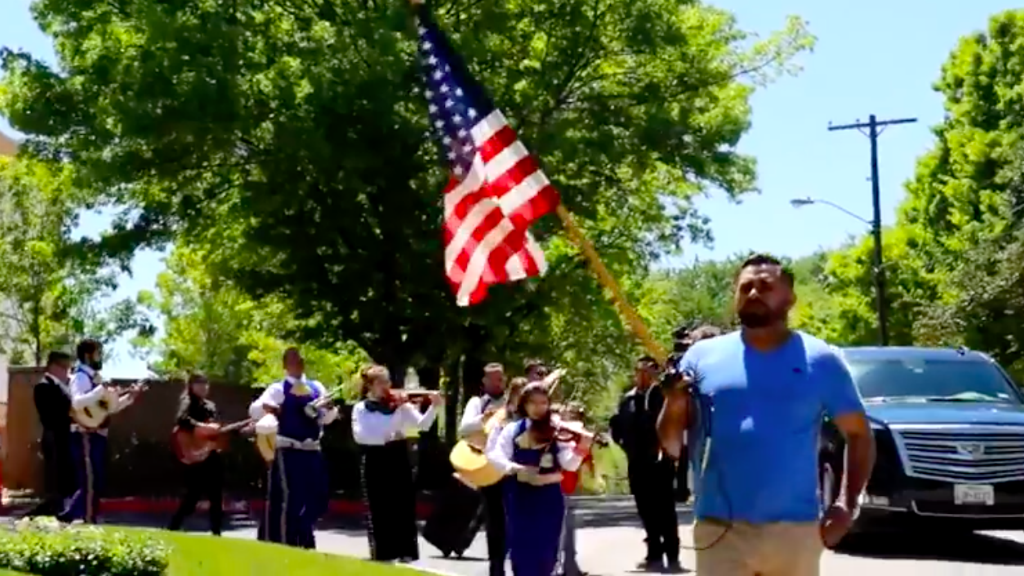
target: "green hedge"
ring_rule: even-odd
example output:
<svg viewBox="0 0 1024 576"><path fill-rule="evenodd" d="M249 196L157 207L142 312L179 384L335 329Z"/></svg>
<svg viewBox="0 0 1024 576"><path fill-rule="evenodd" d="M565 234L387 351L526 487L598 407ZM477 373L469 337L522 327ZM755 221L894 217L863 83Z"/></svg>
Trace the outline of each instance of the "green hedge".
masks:
<svg viewBox="0 0 1024 576"><path fill-rule="evenodd" d="M88 526L63 527L53 519L20 520L13 530L0 531L0 568L41 576L158 576L166 572L169 562L171 550L166 544L147 535L106 530Z"/></svg>

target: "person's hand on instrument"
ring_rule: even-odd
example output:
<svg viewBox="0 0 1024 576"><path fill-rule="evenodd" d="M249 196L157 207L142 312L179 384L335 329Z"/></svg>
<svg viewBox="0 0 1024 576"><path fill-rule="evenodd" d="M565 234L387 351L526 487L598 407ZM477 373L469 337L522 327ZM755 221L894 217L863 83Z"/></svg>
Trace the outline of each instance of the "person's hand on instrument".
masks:
<svg viewBox="0 0 1024 576"><path fill-rule="evenodd" d="M444 405L444 396L437 392L432 392L428 395L431 405L435 406L440 407Z"/></svg>
<svg viewBox="0 0 1024 576"><path fill-rule="evenodd" d="M576 445L576 450L579 452L584 454L590 451L593 443L593 437L586 435L582 435Z"/></svg>

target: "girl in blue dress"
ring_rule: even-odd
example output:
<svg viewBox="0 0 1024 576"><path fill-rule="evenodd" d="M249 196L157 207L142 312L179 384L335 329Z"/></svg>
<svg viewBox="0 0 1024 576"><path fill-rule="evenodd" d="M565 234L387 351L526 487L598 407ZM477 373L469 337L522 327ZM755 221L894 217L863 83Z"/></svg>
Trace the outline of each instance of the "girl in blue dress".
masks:
<svg viewBox="0 0 1024 576"><path fill-rule="evenodd" d="M556 438L557 419L552 416L548 386L540 382L535 382L525 387L516 408L522 418L505 426L488 453L489 461L511 477L504 483L508 547L514 576L551 576L556 565L565 510L565 497L561 489L562 471L575 471L580 465L590 442L583 438L579 444L561 441Z"/></svg>

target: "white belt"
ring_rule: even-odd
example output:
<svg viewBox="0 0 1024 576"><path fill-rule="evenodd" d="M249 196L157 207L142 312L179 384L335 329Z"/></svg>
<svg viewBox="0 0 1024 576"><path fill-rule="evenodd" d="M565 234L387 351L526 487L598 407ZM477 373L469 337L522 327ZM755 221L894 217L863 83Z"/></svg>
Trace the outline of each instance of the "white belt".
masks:
<svg viewBox="0 0 1024 576"><path fill-rule="evenodd" d="M99 435L107 436L109 432L108 428L95 429L91 429L83 427L77 424L71 424L71 432L92 433L101 434Z"/></svg>
<svg viewBox="0 0 1024 576"><path fill-rule="evenodd" d="M309 451L320 451L320 441L311 439L300 441L278 435L276 440L277 448L282 449L293 449Z"/></svg>

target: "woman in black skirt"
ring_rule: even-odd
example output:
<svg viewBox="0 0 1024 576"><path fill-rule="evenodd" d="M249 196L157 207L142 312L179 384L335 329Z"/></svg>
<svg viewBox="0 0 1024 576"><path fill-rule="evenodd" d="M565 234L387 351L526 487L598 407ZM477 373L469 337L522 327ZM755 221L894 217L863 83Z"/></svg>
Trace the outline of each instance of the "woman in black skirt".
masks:
<svg viewBox="0 0 1024 576"><path fill-rule="evenodd" d="M214 450L201 462L185 465L184 477L186 489L177 511L173 517L168 528L172 530L179 530L185 518L193 513L199 501L205 497L209 503L210 530L215 535L221 535L223 513L222 508L224 474L222 457L219 451ZM205 375L195 373L190 376L181 400L177 423L178 429L193 432L198 428L209 427L215 430L214 423L217 415L215 404L208 399L209 385Z"/></svg>
<svg viewBox="0 0 1024 576"><path fill-rule="evenodd" d="M361 451L361 473L362 489L367 509L367 530L372 560L412 562L419 558L416 518L416 496L406 432L412 429L426 430L432 425L442 398L436 393L429 394L430 407L422 413L399 391L392 391L389 372L384 366L372 365L361 372L363 399L354 406L352 414L353 436Z"/></svg>

